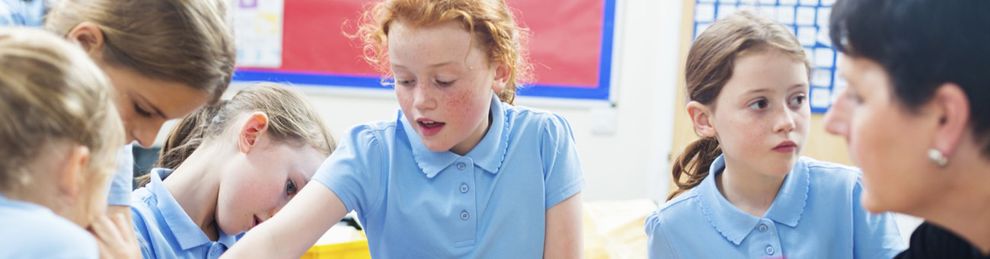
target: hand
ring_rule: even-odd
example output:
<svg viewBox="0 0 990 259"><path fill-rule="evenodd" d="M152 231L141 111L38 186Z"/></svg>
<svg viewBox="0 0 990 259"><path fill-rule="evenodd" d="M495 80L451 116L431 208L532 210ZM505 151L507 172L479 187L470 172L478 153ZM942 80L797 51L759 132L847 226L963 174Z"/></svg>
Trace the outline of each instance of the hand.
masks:
<svg viewBox="0 0 990 259"><path fill-rule="evenodd" d="M98 242L100 254L100 258L107 259L123 259L142 258L132 222L121 214L115 214L110 216L104 215L99 216L92 224L89 229Z"/></svg>

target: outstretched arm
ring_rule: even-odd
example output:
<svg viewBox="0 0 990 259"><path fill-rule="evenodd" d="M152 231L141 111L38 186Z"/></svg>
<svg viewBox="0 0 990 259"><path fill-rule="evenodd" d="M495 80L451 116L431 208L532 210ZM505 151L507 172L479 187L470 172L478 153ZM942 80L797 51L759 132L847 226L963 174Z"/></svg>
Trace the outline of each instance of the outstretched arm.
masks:
<svg viewBox="0 0 990 259"><path fill-rule="evenodd" d="M314 245L325 232L343 218L347 212L343 204L336 194L322 184L308 184L290 202L271 218L253 229L229 250L223 254L222 258L299 258L309 248Z"/></svg>

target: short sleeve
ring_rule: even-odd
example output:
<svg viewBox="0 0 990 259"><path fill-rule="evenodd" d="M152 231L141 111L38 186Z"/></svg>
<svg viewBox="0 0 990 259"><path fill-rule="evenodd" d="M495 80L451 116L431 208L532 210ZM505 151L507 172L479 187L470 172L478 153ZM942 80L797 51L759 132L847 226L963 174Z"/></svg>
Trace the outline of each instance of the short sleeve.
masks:
<svg viewBox="0 0 990 259"><path fill-rule="evenodd" d="M335 193L344 205L347 211L356 211L363 214L370 208L377 206L380 200L386 172L385 167L387 163L383 144L374 130L365 125L361 125L350 130L346 138L342 139L336 150L331 155L320 167L314 176L314 180L322 184Z"/></svg>
<svg viewBox="0 0 990 259"><path fill-rule="evenodd" d="M549 209L581 191L583 182L582 171L575 145L571 127L565 119L558 115L552 114L545 120L541 140L541 156L544 170L546 203L544 208Z"/></svg>
<svg viewBox="0 0 990 259"><path fill-rule="evenodd" d="M659 210L647 217L645 224L645 231L647 236L648 258L652 258L656 259L661 258L677 258L675 251L669 242L663 228Z"/></svg>
<svg viewBox="0 0 990 259"><path fill-rule="evenodd" d="M128 206L130 201L130 197L133 185L134 160L132 150L132 145L126 145L117 152L117 167L111 179L108 197L108 204L112 206Z"/></svg>

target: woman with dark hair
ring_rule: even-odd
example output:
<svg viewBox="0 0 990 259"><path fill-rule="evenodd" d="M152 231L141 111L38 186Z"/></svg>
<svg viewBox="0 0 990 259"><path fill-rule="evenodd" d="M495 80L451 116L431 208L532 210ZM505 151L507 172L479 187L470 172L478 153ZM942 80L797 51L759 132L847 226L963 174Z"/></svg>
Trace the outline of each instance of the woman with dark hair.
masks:
<svg viewBox="0 0 990 259"><path fill-rule="evenodd" d="M872 212L892 211L918 216L927 219L912 235L910 248L897 258L990 258L990 115L990 15L990 0L839 0L833 8L830 27L833 44L843 53L839 60L840 72L849 85L826 116L826 127L829 132L846 137L852 158L863 170L865 188L862 205Z"/></svg>

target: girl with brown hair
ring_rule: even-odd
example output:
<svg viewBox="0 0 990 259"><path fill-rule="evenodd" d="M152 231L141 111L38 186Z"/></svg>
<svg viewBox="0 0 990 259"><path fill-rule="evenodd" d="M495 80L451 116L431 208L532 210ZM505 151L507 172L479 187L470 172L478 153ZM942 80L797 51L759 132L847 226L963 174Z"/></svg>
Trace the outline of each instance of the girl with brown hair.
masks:
<svg viewBox="0 0 990 259"><path fill-rule="evenodd" d="M157 165L143 180L147 185L133 192L134 200L131 206L143 258L216 258L236 241L236 237L271 217L307 183L323 160L331 153L335 144L321 118L302 96L281 86L270 84L261 84L238 92L232 99L208 106L180 121L170 134Z"/></svg>
<svg viewBox="0 0 990 259"><path fill-rule="evenodd" d="M233 39L227 24L225 0L137 0L127 1L105 0L61 0L54 5L46 18L47 29L79 45L110 79L115 91L114 100L124 126L126 143L137 142L140 146L151 147L164 121L183 117L208 103L216 102L229 84L234 68L234 54ZM118 152L118 171L113 178L108 199L111 213L127 213L133 178L133 156L129 144Z"/></svg>
<svg viewBox="0 0 990 259"><path fill-rule="evenodd" d="M788 29L768 19L742 12L717 21L697 38L689 52L686 69L687 92L690 100L686 106L696 132L701 138L690 145L674 163L672 174L678 188L661 208L646 220L651 258L889 258L904 249L893 219L889 214L869 214L860 206L861 184L858 170L799 156L808 132L810 108L806 101L809 87L809 66L803 50L795 37Z"/></svg>

